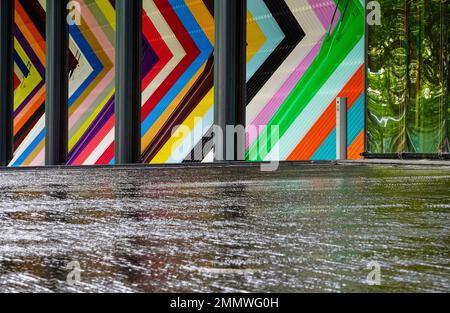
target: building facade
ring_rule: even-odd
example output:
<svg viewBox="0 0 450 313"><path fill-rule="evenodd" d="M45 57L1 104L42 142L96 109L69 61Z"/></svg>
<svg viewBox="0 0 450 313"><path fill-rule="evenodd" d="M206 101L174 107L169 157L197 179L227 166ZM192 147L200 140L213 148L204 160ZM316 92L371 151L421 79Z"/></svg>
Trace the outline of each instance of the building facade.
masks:
<svg viewBox="0 0 450 313"><path fill-rule="evenodd" d="M394 155L405 152L438 154L448 152L448 0L378 0L381 8L381 25L366 26L366 0L247 0L246 95L246 127L251 130L246 137L247 160L332 160L336 158L336 98L345 97L348 101L348 157L357 160L364 153ZM221 86L214 86L214 0L143 0L142 21L142 92L141 131L142 163L178 163L192 161L193 150L200 145L204 152L199 161L212 161L212 126L214 122L214 91ZM78 0L70 3L75 11L69 30L69 112L68 165L87 165L114 164L114 126L116 27L115 0ZM39 166L45 163L45 136L46 0L14 0L14 156L10 166ZM181 135L172 133L180 124L191 130Z"/></svg>

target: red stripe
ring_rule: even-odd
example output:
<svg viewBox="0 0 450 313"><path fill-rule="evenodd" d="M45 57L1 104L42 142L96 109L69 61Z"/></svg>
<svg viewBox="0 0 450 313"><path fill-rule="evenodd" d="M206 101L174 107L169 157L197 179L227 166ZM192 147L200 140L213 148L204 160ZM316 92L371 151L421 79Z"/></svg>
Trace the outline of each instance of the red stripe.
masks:
<svg viewBox="0 0 450 313"><path fill-rule="evenodd" d="M142 90L145 90L151 82L158 74L167 64L173 56L173 55L158 31L151 20L145 12L143 14L143 34L157 55L159 60L145 76L142 81Z"/></svg>
<svg viewBox="0 0 450 313"><path fill-rule="evenodd" d="M173 9L167 0L155 0L155 3L164 18L169 24L178 41L179 41L186 52L185 56L179 64L174 69L162 84L157 89L151 97L145 103L142 110L142 122L146 119L150 113L173 86L176 82L198 56L200 52L198 48L195 44L190 35L181 22Z"/></svg>
<svg viewBox="0 0 450 313"><path fill-rule="evenodd" d="M71 165L82 165L91 154L97 147L101 142L104 139L114 126L114 115L112 115L105 124L98 132L83 150L80 154L73 162Z"/></svg>
<svg viewBox="0 0 450 313"><path fill-rule="evenodd" d="M101 157L99 158L95 164L96 165L100 165L109 164L112 160L114 157L115 149L114 144L115 146L114 141L105 151Z"/></svg>
<svg viewBox="0 0 450 313"><path fill-rule="evenodd" d="M289 160L310 160L317 150L336 127L335 99L328 107L319 119L297 146L287 159ZM364 85L364 66L361 66L340 92L337 97L348 97L348 111L360 96L363 91Z"/></svg>

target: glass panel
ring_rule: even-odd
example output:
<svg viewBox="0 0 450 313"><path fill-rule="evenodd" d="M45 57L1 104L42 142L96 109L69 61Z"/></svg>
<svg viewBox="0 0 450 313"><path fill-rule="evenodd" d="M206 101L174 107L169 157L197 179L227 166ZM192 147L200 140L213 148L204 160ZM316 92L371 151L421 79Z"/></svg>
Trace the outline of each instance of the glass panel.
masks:
<svg viewBox="0 0 450 313"><path fill-rule="evenodd" d="M79 25L75 23L69 26L70 39L69 46L69 155L68 164L77 165L110 164L114 155L114 103L115 81L115 10L113 2L109 0L83 0L78 2L80 6L81 17Z"/></svg>
<svg viewBox="0 0 450 313"><path fill-rule="evenodd" d="M143 0L143 27L142 94L142 139L143 159L145 163L177 163L188 160L195 146L199 145L213 123L214 80L213 59L214 31L214 0L177 0L165 1ZM172 136L172 131L178 129L183 131ZM210 151L205 151L205 155L199 156L200 160Z"/></svg>
<svg viewBox="0 0 450 313"><path fill-rule="evenodd" d="M405 145L405 105L407 93L407 69L406 62L407 58L406 45L406 4L404 0L382 0L381 4L382 12L382 26L369 26L369 46L368 51L369 55L368 74L368 137L368 153L400 153L404 151Z"/></svg>
<svg viewBox="0 0 450 313"><path fill-rule="evenodd" d="M44 115L45 107L45 63L46 59L45 52L46 47L45 38L45 0L15 0L14 60L14 141L15 149L14 158L11 163L12 166L44 165L44 159L45 119Z"/></svg>
<svg viewBox="0 0 450 313"><path fill-rule="evenodd" d="M448 57L446 51L447 40L446 33L446 5L446 0L416 0L408 2L410 6L409 23L409 54L409 92L407 128L408 134L408 151L415 153L437 153L443 151L445 143L446 94L446 85L447 87L445 61Z"/></svg>

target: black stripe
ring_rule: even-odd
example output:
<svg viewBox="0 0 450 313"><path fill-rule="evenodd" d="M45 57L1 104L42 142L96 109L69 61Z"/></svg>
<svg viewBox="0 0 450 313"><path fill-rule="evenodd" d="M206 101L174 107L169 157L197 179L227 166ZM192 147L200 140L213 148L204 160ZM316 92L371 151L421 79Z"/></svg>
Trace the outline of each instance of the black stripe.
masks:
<svg viewBox="0 0 450 313"><path fill-rule="evenodd" d="M288 7L284 0L265 0L266 5L279 25L286 37L282 41L247 83L247 104L251 102L256 95L260 91L270 78L301 41L305 37L305 33Z"/></svg>
<svg viewBox="0 0 450 313"><path fill-rule="evenodd" d="M43 115L45 111L45 103L42 103L38 108L30 117L23 126L19 129L14 138L14 144L15 150L17 149L26 137L31 131Z"/></svg>
<svg viewBox="0 0 450 313"><path fill-rule="evenodd" d="M34 0L19 0L20 3L29 17L30 17L31 22L32 21L43 38L45 39L46 35L46 27L45 18L46 14L44 9L39 2L40 1ZM8 1L12 1L14 0L10 0Z"/></svg>
<svg viewBox="0 0 450 313"><path fill-rule="evenodd" d="M195 147L186 157L183 163L201 163L206 156L206 154L212 150L214 145L213 141L212 130L212 126L205 134L202 139ZM196 150L197 151L201 151L201 155L195 155ZM204 149L207 153L203 154Z"/></svg>

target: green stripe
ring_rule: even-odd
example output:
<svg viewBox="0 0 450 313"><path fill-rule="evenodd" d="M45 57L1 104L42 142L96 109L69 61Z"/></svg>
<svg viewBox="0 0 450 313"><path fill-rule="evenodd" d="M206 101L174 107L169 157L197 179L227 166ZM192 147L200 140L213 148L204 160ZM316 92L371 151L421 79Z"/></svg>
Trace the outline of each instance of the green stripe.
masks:
<svg viewBox="0 0 450 313"><path fill-rule="evenodd" d="M263 132L247 151L246 158L252 161L262 161L272 149L272 145L275 145L306 107L333 73L364 35L364 19L365 11L359 0L349 0L348 6L345 15L344 11L347 5L347 1L339 1L338 7L341 14L341 18L331 36L327 34L321 49L318 55L291 93L272 118L266 128L266 134ZM278 138L272 138L271 132L272 126L279 126L279 133Z"/></svg>

